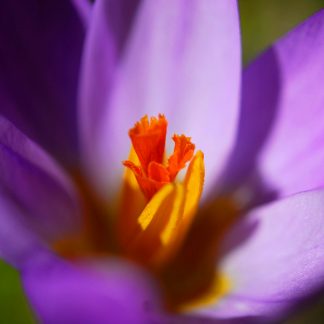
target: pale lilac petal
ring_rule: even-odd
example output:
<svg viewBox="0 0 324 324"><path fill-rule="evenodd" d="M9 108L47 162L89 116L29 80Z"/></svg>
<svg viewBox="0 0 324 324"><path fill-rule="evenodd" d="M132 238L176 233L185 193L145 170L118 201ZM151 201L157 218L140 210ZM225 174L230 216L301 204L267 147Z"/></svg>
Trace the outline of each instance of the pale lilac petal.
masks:
<svg viewBox="0 0 324 324"><path fill-rule="evenodd" d="M196 319L196 324L206 321L206 324L211 323L245 324L276 323L282 323L283 318L287 316L291 310L292 303L279 302L268 300L254 300L244 296L236 296L230 295L223 298L214 307L204 308L188 314L191 318Z"/></svg>
<svg viewBox="0 0 324 324"><path fill-rule="evenodd" d="M307 20L280 40L258 59L249 66L244 73L243 80L243 97L242 114L237 143L237 150L224 181L237 183L243 180L245 176L257 173L268 188L269 186L275 195L283 196L298 192L317 188L324 185L324 175L323 171L324 157L324 93L323 89L324 61L324 9Z"/></svg>
<svg viewBox="0 0 324 324"><path fill-rule="evenodd" d="M205 152L207 174L206 179L206 188L215 181L223 167L234 140L238 111L240 68L240 48L239 25L236 1L224 0L164 1L160 0L152 1L142 1L133 26L133 30L124 54L117 67L113 87L108 89L105 101L100 103L103 107L89 151L89 163L93 177L105 192L114 191L119 184L123 170L120 162L127 158L130 145L128 130L143 114L155 115L163 112L169 120L170 136L175 132L184 133L192 137L194 143Z"/></svg>
<svg viewBox="0 0 324 324"><path fill-rule="evenodd" d="M224 248L236 242L235 248L231 249L221 263L220 270L231 279L232 285L229 295L213 306L202 309L197 313L216 317L257 316L265 317L278 316L301 299L308 296L324 285L324 190L303 193L269 204L251 211L241 222L237 224L228 236Z"/></svg>
<svg viewBox="0 0 324 324"><path fill-rule="evenodd" d="M107 103L115 77L115 72L117 64L120 60L123 54L125 45L139 1L132 1L122 0L118 1L110 0L99 0L95 2L92 14L92 22L89 29L86 40L82 65L79 95L80 114L79 118L80 134L84 161L90 168L97 159L94 149L95 141L97 138L98 125L101 119ZM105 165L106 170L109 165Z"/></svg>
<svg viewBox="0 0 324 324"><path fill-rule="evenodd" d="M84 26L76 9L69 0L51 0L45 1L31 0L27 1L13 0L1 0L0 6L0 113L10 120L25 133L40 144L47 150L54 154L56 158L67 163L72 163L76 161L78 152L76 98L80 60L84 35Z"/></svg>
<svg viewBox="0 0 324 324"><path fill-rule="evenodd" d="M323 165L324 161L324 93L323 89L324 57L324 9L291 33L276 45L276 50L280 68L280 90L275 121L259 162L260 173L266 178L267 182L277 190L281 196L302 191L317 188L324 185Z"/></svg>
<svg viewBox="0 0 324 324"><path fill-rule="evenodd" d="M25 220L29 227L33 229L48 241L57 238L65 233L73 231L78 228L80 221L80 213L78 203L78 197L72 184L66 175L54 161L39 147L18 130L8 121L0 117L0 184L4 189L26 213Z"/></svg>
<svg viewBox="0 0 324 324"><path fill-rule="evenodd" d="M31 304L42 323L99 323L131 323L146 324L153 323L151 317L156 307L156 299L150 286L148 278L144 278L138 269L123 262L107 261L100 270L78 267L55 259L38 267L32 266L22 272L23 283Z"/></svg>
<svg viewBox="0 0 324 324"><path fill-rule="evenodd" d="M118 1L110 0L97 0L94 5L92 15L92 22L86 38L81 74L81 79L79 92L80 110L80 120L81 136L85 147L93 145L92 141L98 123L102 117L102 111L104 110L111 88L113 82L116 65L120 60L132 25L132 20L137 8L139 1L132 1L122 0Z"/></svg>

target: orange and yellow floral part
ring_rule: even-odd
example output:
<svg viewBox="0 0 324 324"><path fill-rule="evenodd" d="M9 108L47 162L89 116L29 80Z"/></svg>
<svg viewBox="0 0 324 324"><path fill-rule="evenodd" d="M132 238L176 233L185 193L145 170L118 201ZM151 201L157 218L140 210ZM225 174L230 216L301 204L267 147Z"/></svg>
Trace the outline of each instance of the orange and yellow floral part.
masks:
<svg viewBox="0 0 324 324"><path fill-rule="evenodd" d="M172 138L174 142L174 151L169 158L165 160L165 148L167 128L167 119L162 115L148 119L146 115L130 129L129 134L132 145L131 152L128 160L123 162L126 167L120 213L118 220L119 241L124 252L130 258L152 268L159 268L163 267L176 256L194 219L202 193L205 173L204 168L204 155L200 150L194 155L195 147L190 138L184 135L174 135ZM189 164L183 181L175 180L179 172Z"/></svg>

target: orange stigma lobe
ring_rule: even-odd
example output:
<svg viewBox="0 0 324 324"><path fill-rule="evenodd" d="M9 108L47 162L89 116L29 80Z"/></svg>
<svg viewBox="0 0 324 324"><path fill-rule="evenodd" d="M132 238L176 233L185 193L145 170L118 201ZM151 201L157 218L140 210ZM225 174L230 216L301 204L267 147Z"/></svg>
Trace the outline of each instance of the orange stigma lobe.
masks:
<svg viewBox="0 0 324 324"><path fill-rule="evenodd" d="M168 169L170 176L171 180L175 180L174 179L180 170L184 168L187 162L189 162L192 158L194 153L195 147L195 145L191 143L191 138L183 135L174 135L172 139L175 143L174 153L172 154L168 160Z"/></svg>
<svg viewBox="0 0 324 324"><path fill-rule="evenodd" d="M188 162L190 162L193 157L195 146L191 141L190 137L183 135L173 135L173 141L175 142L174 151L168 160L167 165L163 165L166 138L167 124L166 118L160 114L157 118L152 116L149 120L146 115L129 130L129 135L135 152L138 158L140 165L136 165L133 161L124 161L123 164L133 172L135 176L140 188L145 196L150 200L154 195L158 191L166 184L174 181L179 171L185 167Z"/></svg>
<svg viewBox="0 0 324 324"><path fill-rule="evenodd" d="M137 122L133 128L129 130L129 135L131 139L134 149L138 157L142 167L143 171L147 174L149 164L152 162L162 163L164 154L166 135L167 125L167 121L163 115L159 115L158 118L152 117L149 120L146 114L139 122Z"/></svg>

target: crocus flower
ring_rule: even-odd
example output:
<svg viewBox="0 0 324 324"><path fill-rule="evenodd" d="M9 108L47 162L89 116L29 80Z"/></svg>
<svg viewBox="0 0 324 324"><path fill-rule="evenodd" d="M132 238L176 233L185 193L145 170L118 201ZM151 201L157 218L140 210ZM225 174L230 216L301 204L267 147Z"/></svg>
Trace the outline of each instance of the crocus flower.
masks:
<svg viewBox="0 0 324 324"><path fill-rule="evenodd" d="M2 0L0 7L0 256L19 271L29 301L41 323L126 323L193 322L243 319L256 321L278 319L300 301L322 288L324 281L324 181L322 144L324 139L324 93L322 88L324 71L324 11L319 12L277 42L241 73L239 24L237 4L234 0L151 1L97 0L93 5L81 0L70 1ZM176 150L168 165L163 163L166 122L171 134L175 133ZM175 174L189 162L186 179L177 181ZM194 205L189 221L182 227L187 204ZM138 181L127 182L133 170ZM204 188L199 209L195 210L201 195L203 179ZM167 250L162 243L164 233L167 238ZM128 136L129 128L135 155ZM163 231L168 223L169 233ZM145 115L157 117L150 120Z"/></svg>

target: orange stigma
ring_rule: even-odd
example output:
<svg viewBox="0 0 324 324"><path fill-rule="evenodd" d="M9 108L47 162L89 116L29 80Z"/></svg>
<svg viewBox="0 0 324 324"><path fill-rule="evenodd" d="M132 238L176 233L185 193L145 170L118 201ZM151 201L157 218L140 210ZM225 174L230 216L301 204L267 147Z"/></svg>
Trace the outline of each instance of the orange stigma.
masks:
<svg viewBox="0 0 324 324"><path fill-rule="evenodd" d="M120 202L120 212L117 223L119 244L125 255L135 261L155 269L162 269L175 257L182 246L196 214L203 188L205 171L204 166L204 154L199 150L194 154L195 147L190 138L183 135L174 135L172 139L175 143L173 152L169 158L165 158L165 147L167 127L167 121L163 114L158 116L149 119L146 115L129 130L129 134L132 144L128 160L123 162L126 168ZM190 161L183 180L175 181L179 171L186 167Z"/></svg>
<svg viewBox="0 0 324 324"><path fill-rule="evenodd" d="M166 118L160 114L157 119L155 116L148 119L147 114L129 130L129 135L131 139L134 150L141 165L137 165L133 162L128 160L122 163L133 172L136 178L140 188L145 196L150 200L164 185L174 181L179 171L185 167L188 162L190 162L193 157L195 146L191 141L191 138L184 135L174 135L172 139L175 143L173 154L169 158L166 165L163 162L165 147L167 124Z"/></svg>

